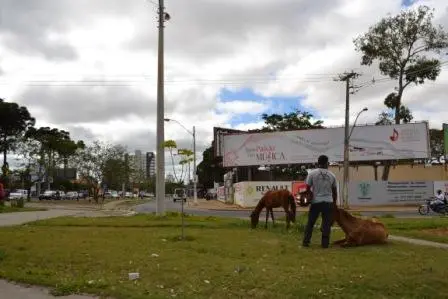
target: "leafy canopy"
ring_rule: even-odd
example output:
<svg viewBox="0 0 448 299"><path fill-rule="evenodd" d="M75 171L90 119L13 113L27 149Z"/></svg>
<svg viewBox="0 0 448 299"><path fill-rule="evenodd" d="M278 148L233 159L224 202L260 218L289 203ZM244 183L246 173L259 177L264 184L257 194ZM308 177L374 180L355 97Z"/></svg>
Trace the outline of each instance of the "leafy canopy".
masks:
<svg viewBox="0 0 448 299"><path fill-rule="evenodd" d="M358 37L354 41L356 50L362 53L361 65L371 65L375 61L379 61L379 69L381 73L398 82L395 92L389 94L384 103L389 108L394 109L395 124L406 120L401 109L401 104L403 92L410 84L423 84L427 80L435 81L441 70L441 61L436 57L444 49L448 47L448 35L441 26L433 26L433 10L426 6L421 6L416 9L403 10L399 15L385 17L376 24L369 28L368 32Z"/></svg>

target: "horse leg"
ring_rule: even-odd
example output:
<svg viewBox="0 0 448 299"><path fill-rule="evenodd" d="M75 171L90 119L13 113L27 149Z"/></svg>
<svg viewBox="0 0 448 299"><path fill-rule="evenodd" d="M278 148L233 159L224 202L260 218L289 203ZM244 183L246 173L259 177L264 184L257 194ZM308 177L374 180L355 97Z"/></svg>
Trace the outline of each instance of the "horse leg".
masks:
<svg viewBox="0 0 448 299"><path fill-rule="evenodd" d="M275 226L274 217L274 210L272 208L270 209L271 213L272 224L273 228Z"/></svg>
<svg viewBox="0 0 448 299"><path fill-rule="evenodd" d="M361 245L361 242L363 238L362 233L362 231L358 230L357 231L351 232L346 238L346 242L341 245L343 247L353 247Z"/></svg>
<svg viewBox="0 0 448 299"><path fill-rule="evenodd" d="M269 216L269 209L270 208L266 207L266 216L265 229L267 229L268 222Z"/></svg>
<svg viewBox="0 0 448 299"><path fill-rule="evenodd" d="M290 224L292 220L292 213L289 209L285 209L286 219L286 226L288 230L290 228Z"/></svg>
<svg viewBox="0 0 448 299"><path fill-rule="evenodd" d="M334 245L338 245L342 244L346 242L346 238L339 240L333 242L332 244Z"/></svg>
<svg viewBox="0 0 448 299"><path fill-rule="evenodd" d="M345 243L341 244L341 247L347 248L348 247L353 247L358 246L358 244L356 240L354 239L351 238L347 239Z"/></svg>

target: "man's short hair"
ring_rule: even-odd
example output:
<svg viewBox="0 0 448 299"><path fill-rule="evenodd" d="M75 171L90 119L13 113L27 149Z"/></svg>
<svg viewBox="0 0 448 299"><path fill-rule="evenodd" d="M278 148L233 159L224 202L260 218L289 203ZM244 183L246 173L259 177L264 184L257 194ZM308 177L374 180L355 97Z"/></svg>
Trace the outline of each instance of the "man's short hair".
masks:
<svg viewBox="0 0 448 299"><path fill-rule="evenodd" d="M322 155L318 157L318 165L323 166L329 165L328 164L329 159L328 156L324 155L323 155Z"/></svg>

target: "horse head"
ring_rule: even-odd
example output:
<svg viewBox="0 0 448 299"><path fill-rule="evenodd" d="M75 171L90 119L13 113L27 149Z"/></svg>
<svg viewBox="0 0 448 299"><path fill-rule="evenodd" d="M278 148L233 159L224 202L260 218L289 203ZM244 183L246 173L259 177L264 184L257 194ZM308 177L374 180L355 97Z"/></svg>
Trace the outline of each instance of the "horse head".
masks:
<svg viewBox="0 0 448 299"><path fill-rule="evenodd" d="M259 220L259 215L254 211L250 214L251 222L251 226L254 230L258 224Z"/></svg>
<svg viewBox="0 0 448 299"><path fill-rule="evenodd" d="M357 221L357 218L352 215L347 211L341 208L340 208L336 205L334 205L332 221L332 226L335 220L339 225L350 224L352 224Z"/></svg>
<svg viewBox="0 0 448 299"><path fill-rule="evenodd" d="M344 210L339 208L335 203L333 207L332 219L331 226L333 226L335 221L336 222L339 223L341 220L342 214Z"/></svg>

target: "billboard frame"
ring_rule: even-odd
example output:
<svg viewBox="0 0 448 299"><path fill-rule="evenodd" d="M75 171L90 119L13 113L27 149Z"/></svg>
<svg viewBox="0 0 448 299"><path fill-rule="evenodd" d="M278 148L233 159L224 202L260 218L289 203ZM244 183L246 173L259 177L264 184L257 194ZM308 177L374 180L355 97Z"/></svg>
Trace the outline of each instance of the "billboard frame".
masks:
<svg viewBox="0 0 448 299"><path fill-rule="evenodd" d="M219 127L213 127L213 137L214 135L213 142L213 150L214 156L215 158L223 156L222 152L223 142L222 138L223 136L228 134L233 135L243 133L250 133L247 131L239 130L227 128Z"/></svg>

